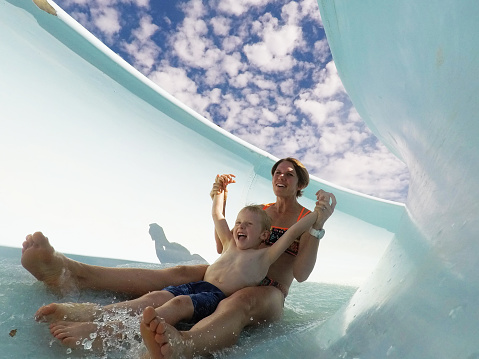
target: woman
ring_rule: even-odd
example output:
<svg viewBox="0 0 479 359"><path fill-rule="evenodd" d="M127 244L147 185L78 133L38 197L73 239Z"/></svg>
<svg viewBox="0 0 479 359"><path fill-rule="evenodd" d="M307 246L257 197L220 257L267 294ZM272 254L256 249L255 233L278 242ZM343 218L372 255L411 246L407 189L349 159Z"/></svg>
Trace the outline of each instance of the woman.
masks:
<svg viewBox="0 0 479 359"><path fill-rule="evenodd" d="M157 328L157 341L144 331L145 342L154 350L160 350L167 356L176 356L180 350L185 357L208 353L235 343L241 331L246 326L277 320L282 317L284 298L294 278L300 282L307 279L314 266L319 245L319 240L309 233L305 233L289 253L285 253L271 266L263 286L245 288L222 301L213 315L200 321L188 332L177 332L173 327ZM116 291L129 294L136 297L169 285L177 285L202 279L207 267L203 265L193 266L180 266L158 270L151 270L136 268L113 268L93 266L74 261L55 251L42 234L38 232L33 235L29 235L23 245L22 258L22 265L36 277L52 288L67 290L73 287ZM272 168L273 182L273 190L277 198L276 202L264 209L272 219L273 227L288 229L307 210L298 203L297 199L309 182L309 174L300 161L292 158L279 160ZM334 195L320 190L317 194L319 204L323 206L321 228L333 212L336 202ZM190 341L193 345L172 347L167 343L167 339L173 337L183 337ZM145 320L151 322L153 318Z"/></svg>
<svg viewBox="0 0 479 359"><path fill-rule="evenodd" d="M143 338L152 358L170 358L183 357L188 358L209 353L235 344L243 328L252 325L259 325L280 319L283 313L283 303L293 279L301 282L307 279L313 270L316 261L319 239L307 232L302 235L297 244L293 244L270 268L267 276L273 285L250 287L240 290L222 301L214 313L196 324L190 331L180 332L168 325L160 322L160 318L154 318L153 308L149 307L144 313L141 326ZM286 158L277 162L272 169L273 181L273 190L277 198L275 203L266 206L265 210L272 219L273 234L276 227L287 229L309 211L299 204L297 199L309 182L309 174L301 162L293 158ZM319 205L323 206L322 223L314 229L320 230L333 212L336 205L336 200L333 194L321 190L316 193Z"/></svg>

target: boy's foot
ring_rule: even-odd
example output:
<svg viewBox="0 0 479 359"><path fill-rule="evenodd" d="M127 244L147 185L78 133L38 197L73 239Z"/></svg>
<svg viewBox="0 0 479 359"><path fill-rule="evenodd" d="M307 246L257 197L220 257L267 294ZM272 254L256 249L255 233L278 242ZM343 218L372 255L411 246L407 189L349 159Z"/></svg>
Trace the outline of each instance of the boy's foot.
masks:
<svg viewBox="0 0 479 359"><path fill-rule="evenodd" d="M40 281L42 281L48 286L52 288L60 288L64 287L68 280L70 275L67 263L68 259L63 254L56 252L47 239L41 232L37 232L32 235L27 235L26 239L23 243L21 263L26 270L27 270Z"/></svg>
<svg viewBox="0 0 479 359"><path fill-rule="evenodd" d="M99 305L92 303L53 303L39 308L35 315L35 320L41 322L49 322L49 323L62 321L81 322L91 322L100 318L101 313Z"/></svg>
<svg viewBox="0 0 479 359"><path fill-rule="evenodd" d="M181 333L172 326L164 322L164 319L158 317L153 307L147 307L144 311L142 321L140 325L140 330L145 344L152 359L183 358L193 358L192 347L186 342Z"/></svg>

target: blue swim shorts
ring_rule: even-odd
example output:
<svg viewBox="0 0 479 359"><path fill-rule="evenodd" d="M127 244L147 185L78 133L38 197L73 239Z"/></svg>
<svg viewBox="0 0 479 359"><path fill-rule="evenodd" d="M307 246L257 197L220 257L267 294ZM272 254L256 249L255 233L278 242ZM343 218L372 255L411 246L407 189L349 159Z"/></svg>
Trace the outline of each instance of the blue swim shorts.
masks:
<svg viewBox="0 0 479 359"><path fill-rule="evenodd" d="M194 313L190 323L193 324L210 315L215 311L220 301L226 298L225 294L219 289L211 283L204 281L197 282L194 282L177 286L170 286L163 289L173 294L175 297L181 295L187 295L191 298L194 308Z"/></svg>

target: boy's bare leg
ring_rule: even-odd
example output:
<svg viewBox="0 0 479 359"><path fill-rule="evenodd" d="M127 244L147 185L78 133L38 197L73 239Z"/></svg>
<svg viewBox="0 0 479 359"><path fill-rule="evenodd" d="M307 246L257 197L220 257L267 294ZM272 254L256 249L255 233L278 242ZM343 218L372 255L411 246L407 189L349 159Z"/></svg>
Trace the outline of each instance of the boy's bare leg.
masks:
<svg viewBox="0 0 479 359"><path fill-rule="evenodd" d="M68 291L74 289L90 289L114 291L134 296L140 296L149 292L163 288L169 285L177 285L202 280L208 265L178 266L157 270L137 268L117 268L94 266L75 261L55 251L45 236L41 232L37 232L27 236L23 244L22 255L22 265L39 280L43 282L52 289L58 289L62 291Z"/></svg>
<svg viewBox="0 0 479 359"><path fill-rule="evenodd" d="M99 351L104 349L119 339L126 338L128 328L127 323L123 323L125 312L120 310L121 318L113 316L109 318L100 318L109 320L101 323L92 321L78 322L67 321L61 318L60 321L53 322L50 326L50 330L53 336L58 339L65 345L72 348L77 348L81 347L84 340L89 341L95 351ZM152 300L140 302L143 303L151 302L155 303L162 302L158 308L154 311L153 318L163 314L171 324L175 324L184 319L190 319L193 315L193 305L189 296L182 296L174 297L171 293L164 291L158 291ZM69 307L74 306L73 313L67 313L67 316L81 316L81 307L84 306L86 310L92 313L96 313L99 307L89 303L83 304L58 304L54 303L44 308L44 313L51 309L56 309L50 316L50 319L62 312L68 311ZM113 305L102 308L104 313L114 313L122 306ZM136 310L127 314L136 314ZM149 324L153 325L152 320L149 320ZM85 313L85 317L89 316Z"/></svg>
<svg viewBox="0 0 479 359"><path fill-rule="evenodd" d="M162 318L167 323L171 325L175 325L182 321L187 321L191 320L194 314L194 308L193 303L191 299L188 295L181 295L173 298L160 306L156 306L155 312L157 317Z"/></svg>
<svg viewBox="0 0 479 359"><path fill-rule="evenodd" d="M138 315L142 313L144 309L148 306L160 307L172 299L174 299L174 295L166 291L155 291L135 299L118 303L102 306L92 303L53 303L40 307L35 315L35 319L40 322L48 322L50 323L62 321L75 322L91 322L99 320L103 320L107 321L112 319L115 315L130 316ZM188 296L187 298L191 303L191 300ZM185 306L187 309L187 300ZM177 322L183 318L182 316Z"/></svg>
<svg viewBox="0 0 479 359"><path fill-rule="evenodd" d="M47 322L51 323L61 321L90 322L101 319L103 311L101 306L93 303L52 303L47 305L40 307L35 314L35 320L41 322Z"/></svg>
<svg viewBox="0 0 479 359"><path fill-rule="evenodd" d="M280 319L283 312L283 295L278 289L271 287L249 287L241 290L220 302L219 306L213 314L197 323L190 331L181 332L166 323L161 322L160 318L154 316L150 309L145 309L141 326L142 330L142 335L148 348L153 352L160 350L162 354L161 358L179 357L190 358L201 355L205 355L231 346L236 343L241 332L246 326L269 323ZM150 334L155 327L154 336Z"/></svg>

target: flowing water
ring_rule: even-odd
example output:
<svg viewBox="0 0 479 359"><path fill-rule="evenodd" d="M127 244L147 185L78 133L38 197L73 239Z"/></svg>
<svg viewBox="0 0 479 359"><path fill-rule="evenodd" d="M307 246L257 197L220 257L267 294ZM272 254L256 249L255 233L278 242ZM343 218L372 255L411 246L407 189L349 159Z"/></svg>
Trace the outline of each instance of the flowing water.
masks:
<svg viewBox="0 0 479 359"><path fill-rule="evenodd" d="M34 314L40 306L54 302L91 302L107 304L126 299L116 294L101 292L77 292L61 297L49 291L20 265L20 249L0 247L0 358L11 359L30 357L38 359L87 357L100 359L102 355L94 354L89 350L92 340L86 340L82 343L85 350L81 352L71 350L61 345L49 332L48 324L34 322ZM352 296L357 288L310 282L294 284L286 301L283 319L279 322L244 331L237 346L216 354L217 358L252 357L279 357L274 349L294 340L294 335L319 327L326 319L330 317ZM126 321L131 329L128 330L128 338L121 343L111 343L115 348L108 353L107 358L137 358L142 346L138 328L138 318L132 317L125 313L117 313L112 319ZM93 264L105 263L111 265L126 267L138 266L156 268L161 268L161 265L97 259L93 258L71 256ZM311 344L316 340L311 336Z"/></svg>

